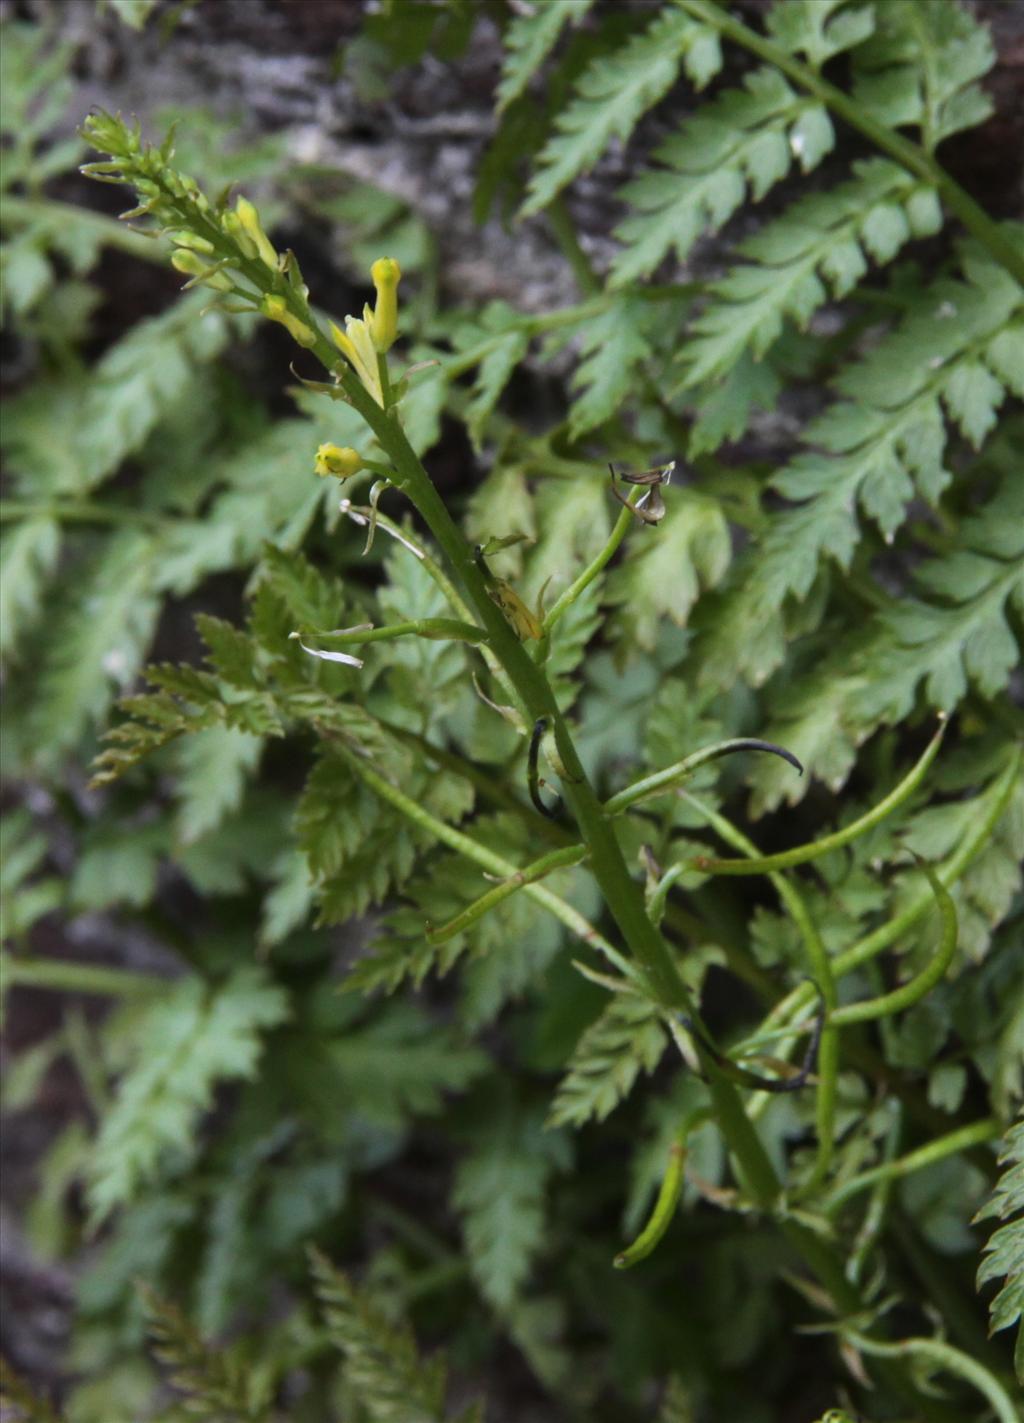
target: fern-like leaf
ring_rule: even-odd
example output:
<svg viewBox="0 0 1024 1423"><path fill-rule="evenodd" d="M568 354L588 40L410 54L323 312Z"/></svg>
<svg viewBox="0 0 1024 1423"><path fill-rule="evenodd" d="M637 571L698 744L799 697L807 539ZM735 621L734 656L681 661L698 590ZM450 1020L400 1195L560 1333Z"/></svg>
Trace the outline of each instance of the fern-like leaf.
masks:
<svg viewBox="0 0 1024 1423"><path fill-rule="evenodd" d="M514 15L504 35L505 54L502 65L502 77L497 89L497 111L500 115L514 100L524 93L531 80L555 47L564 28L569 23L579 26L594 0L561 0L558 4L541 5Z"/></svg>
<svg viewBox="0 0 1024 1423"><path fill-rule="evenodd" d="M213 726L185 738L178 749L178 774L176 797L179 803L178 831L183 843L191 843L217 827L228 813L238 808L248 779L257 766L263 747L261 739L228 726Z"/></svg>
<svg viewBox="0 0 1024 1423"><path fill-rule="evenodd" d="M927 561L916 572L916 580L940 601L926 602L907 597L880 615L881 631L865 652L865 689L855 704L856 713L870 724L904 718L912 710L918 686L922 683L929 704L948 712L965 696L969 682L989 699L1001 691L1020 662L1020 648L1007 616L1011 607L1024 618L1024 487L1018 477L1011 477L983 510L963 523L958 549L946 557Z"/></svg>
<svg viewBox="0 0 1024 1423"><path fill-rule="evenodd" d="M805 173L811 171L833 146L835 136L826 110L816 102L797 95L777 70L765 68L746 76L743 89L728 90L703 108L652 155L660 165L622 187L618 196L635 212L613 230L626 249L613 262L612 286L621 286L651 273L672 250L682 262L704 230L717 231L742 204L748 192L755 202L787 174L795 157Z"/></svg>
<svg viewBox="0 0 1024 1423"><path fill-rule="evenodd" d="M990 1331L995 1332L1016 1325L1015 1366L1018 1379L1024 1385L1024 1116L1006 1132L999 1160L1004 1168L989 1201L975 1217L975 1222L995 1218L1003 1222L991 1235L985 1247L985 1257L977 1273L977 1288L996 1280L1003 1280L1002 1286L990 1304Z"/></svg>
<svg viewBox="0 0 1024 1423"><path fill-rule="evenodd" d="M475 1132L472 1149L456 1169L453 1202L462 1215L464 1234L472 1272L486 1299L498 1312L507 1310L525 1285L532 1261L543 1243L545 1224L544 1200L548 1179L554 1170L568 1166L568 1146L564 1135L544 1130L542 1121L536 1116L509 1106L490 1114Z"/></svg>
<svg viewBox="0 0 1024 1423"><path fill-rule="evenodd" d="M154 629L160 606L152 591L155 543L147 536L128 529L110 539L92 567L79 578L74 589L74 602L56 621L47 639L35 725L40 757L50 759L78 739L90 722L98 721L105 714L118 688L122 689L135 677Z"/></svg>
<svg viewBox="0 0 1024 1423"><path fill-rule="evenodd" d="M383 1312L368 1290L357 1288L318 1251L312 1249L310 1256L316 1292L324 1316L329 1338L345 1359L345 1378L360 1406L373 1423L445 1423L446 1364L440 1355L429 1362L421 1361L411 1330L403 1323L397 1323Z"/></svg>
<svg viewBox="0 0 1024 1423"><path fill-rule="evenodd" d="M869 255L878 264L889 262L910 239L934 234L941 225L941 213L934 191L886 159L871 159L855 165L855 178L828 192L800 198L787 212L740 245L738 253L749 261L710 285L712 300L695 323L681 354L688 386L725 376L747 350L760 359L780 336L786 318L804 328L816 310L829 299L846 296L867 272Z"/></svg>
<svg viewBox="0 0 1024 1423"><path fill-rule="evenodd" d="M272 985L260 969L240 968L221 986L211 987L194 976L186 977L137 1010L128 1033L136 1048L135 1061L122 1078L115 1098L102 1122L88 1171L88 1201L93 1222L101 1221L117 1206L130 1200L156 1176L165 1153L186 1148L193 1139L201 1114L211 1105L213 1089L219 1080L253 1076L259 1056L262 1032L281 1022L287 1014L287 1001L281 989Z"/></svg>
<svg viewBox="0 0 1024 1423"><path fill-rule="evenodd" d="M396 1001L387 1005L371 1022L332 1041L327 1054L345 1100L374 1122L391 1127L399 1125L411 1115L434 1115L442 1108L444 1092L462 1091L491 1064L482 1049L465 1045L454 1031L441 1028L414 1005Z"/></svg>
<svg viewBox="0 0 1024 1423"><path fill-rule="evenodd" d="M538 168L529 185L529 195L521 211L524 216L541 211L573 178L590 169L615 137L625 143L640 117L664 96L673 83L681 64L697 87L709 81L722 65L717 33L670 6L618 51L594 59L578 80L575 99L557 116L556 132L539 155Z"/></svg>
<svg viewBox="0 0 1024 1423"><path fill-rule="evenodd" d="M46 583L56 566L61 544L60 527L54 519L46 516L33 516L22 520L0 537L0 660L5 662L17 652L18 645L37 620Z"/></svg>
<svg viewBox="0 0 1024 1423"><path fill-rule="evenodd" d="M874 29L874 8L871 4L860 6L846 5L845 0L776 0L769 10L766 19L767 27L773 38L791 53L805 56L812 68L817 69L837 54L860 44L871 35Z"/></svg>
<svg viewBox="0 0 1024 1423"><path fill-rule="evenodd" d="M567 1075L559 1085L550 1114L550 1124L579 1126L590 1120L603 1121L631 1091L641 1070L651 1073L659 1062L667 1044L667 1038L656 1007L646 1000L626 995L615 997L598 1019L584 1033L573 1052Z"/></svg>
<svg viewBox="0 0 1024 1423"><path fill-rule="evenodd" d="M731 561L731 542L727 523L718 501L692 495L687 491L681 495L670 492L671 506L663 521L654 528L637 531L627 557L609 577L608 602L620 606L620 635L647 651L653 649L665 615L680 628L686 625L690 611L702 587L712 587L722 579Z"/></svg>
<svg viewBox="0 0 1024 1423"><path fill-rule="evenodd" d="M171 1384L186 1396L188 1412L213 1423L256 1423L267 1416L266 1377L232 1350L208 1344L176 1305L160 1299L150 1290L143 1287L141 1292L154 1355L169 1368Z"/></svg>
<svg viewBox="0 0 1024 1423"><path fill-rule="evenodd" d="M992 113L992 101L976 82L990 70L996 58L989 31L956 2L935 4L930 0L889 0L876 8L877 26L875 34L855 52L854 98L874 117L888 126L916 125L929 152L945 137L983 122Z"/></svg>
<svg viewBox="0 0 1024 1423"><path fill-rule="evenodd" d="M804 501L774 517L758 548L736 568L736 588L719 611L703 674L711 680L734 677L738 669L756 683L764 680L782 659L785 643L783 608L787 597L807 598L825 555L848 568L861 535L856 506L874 520L888 542L902 523L915 488L933 504L951 479L943 463L947 437L943 408L973 443L983 438L1007 389L1019 389L1022 368L1016 365L1024 292L1001 268L968 245L964 262L967 281L941 280L931 287L901 328L881 343L865 360L844 370L835 384L846 397L808 425L804 438L810 449L798 455L772 482L787 499Z"/></svg>

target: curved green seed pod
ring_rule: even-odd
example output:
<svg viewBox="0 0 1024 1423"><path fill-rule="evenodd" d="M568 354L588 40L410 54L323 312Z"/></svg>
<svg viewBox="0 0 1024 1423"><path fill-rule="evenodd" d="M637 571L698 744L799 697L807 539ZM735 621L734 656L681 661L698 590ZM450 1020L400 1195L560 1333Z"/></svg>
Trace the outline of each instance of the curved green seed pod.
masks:
<svg viewBox="0 0 1024 1423"><path fill-rule="evenodd" d="M633 1243L613 1259L615 1269L626 1269L650 1255L666 1232L677 1207L682 1188L686 1153L683 1134L670 1147L669 1163L650 1217L647 1224Z"/></svg>
<svg viewBox="0 0 1024 1423"><path fill-rule="evenodd" d="M874 998L837 1009L830 1015L830 1025L837 1027L889 1016L908 1008L918 1001L940 982L951 963L957 942L958 924L956 909L952 897L931 868L915 855L919 867L927 878L940 912L942 927L939 947L934 957L920 973L899 988Z"/></svg>

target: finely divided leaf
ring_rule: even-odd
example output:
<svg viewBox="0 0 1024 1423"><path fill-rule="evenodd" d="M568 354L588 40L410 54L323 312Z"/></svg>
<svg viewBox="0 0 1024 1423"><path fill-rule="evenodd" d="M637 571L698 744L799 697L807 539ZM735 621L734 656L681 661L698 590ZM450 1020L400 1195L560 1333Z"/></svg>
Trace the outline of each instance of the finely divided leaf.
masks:
<svg viewBox="0 0 1024 1423"><path fill-rule="evenodd" d="M999 1160L1005 1166L990 1200L975 1217L976 1221L996 1218L1004 1223L993 1232L984 1248L985 1257L977 1272L977 1288L995 1280L1003 1280L1002 1286L990 1304L990 1331L995 1332L1018 1324L1015 1352L1015 1367L1019 1382L1024 1383L1024 1117L1006 1131Z"/></svg>
<svg viewBox="0 0 1024 1423"><path fill-rule="evenodd" d="M647 28L614 53L594 59L578 80L576 97L556 118L556 132L539 155L537 171L529 184L529 197L521 210L524 216L539 212L572 180L592 167L614 138L625 143L641 115L663 97L675 80L681 62L698 88L720 69L721 59L715 32L690 18L686 13L671 6L660 13Z"/></svg>
<svg viewBox="0 0 1024 1423"><path fill-rule="evenodd" d="M615 228L615 235L624 245L613 266L612 285L622 286L651 273L671 251L683 262L697 238L706 230L717 231L750 195L756 201L787 174L795 157L804 172L810 171L833 146L834 136L827 112L818 104L796 94L777 70L764 68L746 77L743 89L728 90L703 108L652 154L658 164L620 189L619 197L635 211Z"/></svg>
<svg viewBox="0 0 1024 1423"><path fill-rule="evenodd" d="M193 974L185 977L136 1010L129 1031L135 1058L121 1080L114 1100L104 1116L88 1168L87 1194L92 1222L99 1223L117 1206L128 1202L157 1177L165 1155L190 1149L202 1115L212 1104L214 1087L220 1080L254 1076L264 1031L280 1023L288 1013L284 991L270 983L262 969L239 968L223 985L209 985Z"/></svg>
<svg viewBox="0 0 1024 1423"><path fill-rule="evenodd" d="M496 91L498 114L502 113L512 101L521 95L556 45L563 29L568 22L579 26L594 0L560 0L554 4L541 4L513 15L504 36L505 54L502 66L502 77Z"/></svg>
<svg viewBox="0 0 1024 1423"><path fill-rule="evenodd" d="M615 997L598 1019L584 1032L572 1054L568 1073L559 1085L550 1114L550 1124L579 1126L590 1120L603 1121L631 1091L641 1070L651 1074L659 1062L667 1044L667 1035L660 1021L659 1009L646 1000L624 994Z"/></svg>

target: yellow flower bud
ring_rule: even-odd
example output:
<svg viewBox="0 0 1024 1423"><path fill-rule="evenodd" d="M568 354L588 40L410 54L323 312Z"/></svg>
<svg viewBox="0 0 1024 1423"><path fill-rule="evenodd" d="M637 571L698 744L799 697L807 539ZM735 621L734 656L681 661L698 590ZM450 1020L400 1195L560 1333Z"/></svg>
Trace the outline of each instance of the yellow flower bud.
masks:
<svg viewBox="0 0 1024 1423"><path fill-rule="evenodd" d="M189 249L193 251L209 255L215 252L214 245L206 239L194 233L182 230L183 231L174 231L168 234L172 242L178 247Z"/></svg>
<svg viewBox="0 0 1024 1423"><path fill-rule="evenodd" d="M251 202L243 197L238 197L235 209L237 216L245 231L256 247L260 258L274 272L278 271L278 254L263 230L257 210Z"/></svg>
<svg viewBox="0 0 1024 1423"><path fill-rule="evenodd" d="M178 249L171 255L171 263L175 270L189 276L195 281L201 281L218 290L228 292L235 290L230 278L207 263L193 251Z"/></svg>
<svg viewBox="0 0 1024 1423"><path fill-rule="evenodd" d="M317 450L315 460L315 473L321 477L334 476L344 479L356 473L363 468L362 456L352 447L340 447L331 443L322 443Z"/></svg>
<svg viewBox="0 0 1024 1423"><path fill-rule="evenodd" d="M307 348L315 345L317 340L316 333L305 323L291 313L282 297L274 295L265 295L260 302L260 311L270 319L284 325L297 343Z"/></svg>
<svg viewBox="0 0 1024 1423"><path fill-rule="evenodd" d="M377 299L371 322L371 332L375 349L381 353L387 352L396 339L398 332L397 307L397 287L401 277L401 270L397 261L387 257L376 259L371 268L371 277L377 293Z"/></svg>
<svg viewBox="0 0 1024 1423"><path fill-rule="evenodd" d="M250 260L255 259L259 256L259 251L255 243L245 229L238 214L233 211L225 211L221 217L221 226L223 231L236 245L242 256Z"/></svg>

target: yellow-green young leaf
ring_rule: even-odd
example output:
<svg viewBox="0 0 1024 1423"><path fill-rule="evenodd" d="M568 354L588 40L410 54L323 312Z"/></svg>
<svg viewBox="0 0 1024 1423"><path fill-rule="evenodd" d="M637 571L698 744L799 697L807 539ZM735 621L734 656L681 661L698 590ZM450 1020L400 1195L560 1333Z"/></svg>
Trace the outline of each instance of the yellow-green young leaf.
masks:
<svg viewBox="0 0 1024 1423"><path fill-rule="evenodd" d="M707 82L722 65L715 32L672 6L658 14L648 27L615 52L594 59L577 82L575 99L555 118L555 133L539 155L538 168L529 185L529 196L521 211L524 216L540 211L572 180L592 167L613 139L626 141L640 117L669 91L682 64L698 87Z"/></svg>
<svg viewBox="0 0 1024 1423"><path fill-rule="evenodd" d="M692 608L702 589L712 587L722 579L731 559L731 542L727 522L717 502L669 488L665 497L669 507L665 518L658 525L638 527L631 535L626 559L614 570L608 581L607 600L618 607L620 634L648 651L654 647L663 618L668 618L678 627L686 626Z"/></svg>

